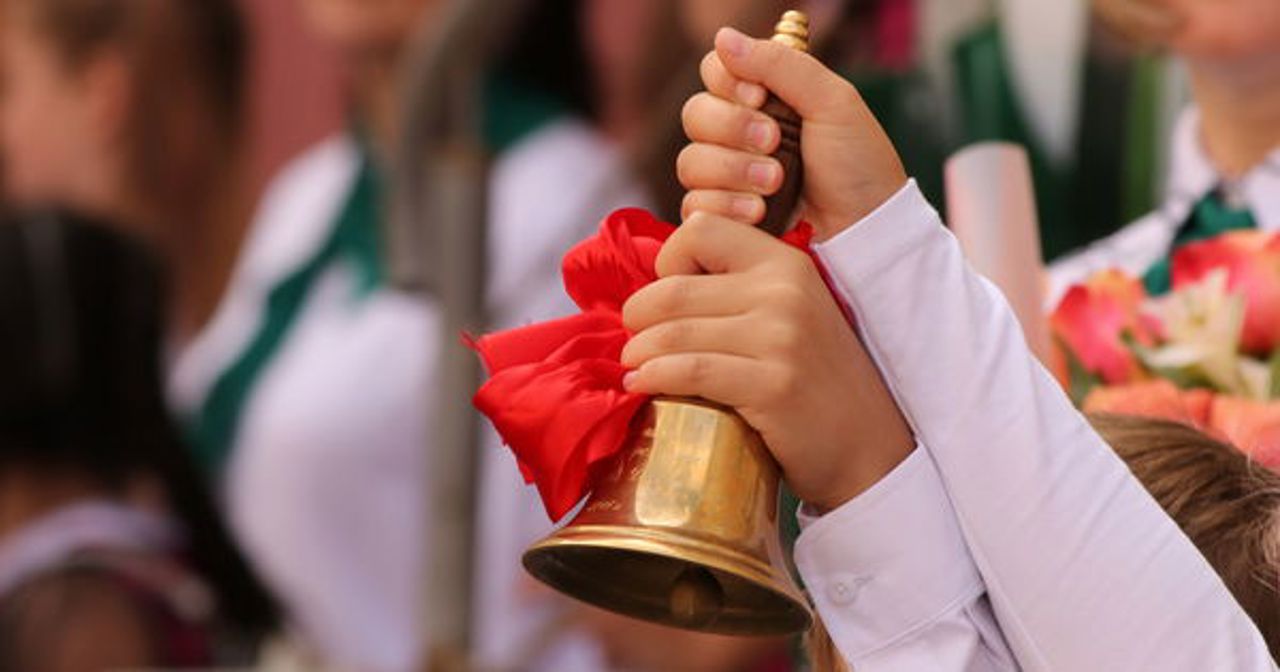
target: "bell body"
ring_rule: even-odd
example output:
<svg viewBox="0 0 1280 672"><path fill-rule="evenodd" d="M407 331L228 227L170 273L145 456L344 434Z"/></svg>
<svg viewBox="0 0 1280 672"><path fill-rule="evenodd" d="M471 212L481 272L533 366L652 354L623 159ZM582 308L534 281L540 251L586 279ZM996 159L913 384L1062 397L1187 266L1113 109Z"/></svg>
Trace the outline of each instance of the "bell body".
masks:
<svg viewBox="0 0 1280 672"><path fill-rule="evenodd" d="M737 414L701 400L661 398L650 403L638 418L627 447L606 468L581 511L571 522L525 552L524 565L538 579L578 599L615 612L671 626L724 634L765 635L795 632L808 628L813 616L787 570L778 530L779 469L759 437Z"/></svg>

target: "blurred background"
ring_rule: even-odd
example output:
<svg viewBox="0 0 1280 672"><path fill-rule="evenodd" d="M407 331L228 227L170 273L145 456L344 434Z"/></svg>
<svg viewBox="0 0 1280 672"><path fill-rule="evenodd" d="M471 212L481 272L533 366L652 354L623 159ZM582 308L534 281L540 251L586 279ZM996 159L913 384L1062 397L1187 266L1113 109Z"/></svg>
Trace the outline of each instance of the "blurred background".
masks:
<svg viewBox="0 0 1280 672"><path fill-rule="evenodd" d="M227 666L287 670L696 670L754 672L811 669L800 642L693 635L641 624L578 606L536 585L519 567L520 551L551 529L534 491L523 484L513 458L469 407L480 372L456 337L569 314L558 275L558 257L616 207L643 206L677 222L681 192L674 174L681 104L698 89L697 65L722 24L765 36L785 8L805 9L812 16L815 55L857 84L933 203L945 204L943 163L973 141L1006 140L1026 147L1035 180L1041 253L1049 261L1107 235L1162 203L1176 121L1191 97L1188 70L1177 54L1175 7L1205 3L1143 0L540 0L3 0L1 150L7 223L0 238L5 371L0 448L0 670L74 670Z"/></svg>

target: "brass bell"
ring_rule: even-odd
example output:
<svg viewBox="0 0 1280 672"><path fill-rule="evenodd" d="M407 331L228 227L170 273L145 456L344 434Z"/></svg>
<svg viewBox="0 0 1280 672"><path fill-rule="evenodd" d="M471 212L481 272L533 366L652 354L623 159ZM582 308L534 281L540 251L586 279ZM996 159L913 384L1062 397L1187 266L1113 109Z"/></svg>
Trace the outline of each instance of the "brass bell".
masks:
<svg viewBox="0 0 1280 672"><path fill-rule="evenodd" d="M702 400L663 398L652 401L637 418L627 445L598 478L581 512L569 523L525 552L523 563L531 574L559 591L599 607L633 617L675 627L732 635L779 635L809 629L813 612L793 581L785 561L778 528L779 469L759 435L733 411ZM799 117L778 100L770 114L778 118L785 139L775 156L785 165L799 166ZM800 169L794 168L768 207L779 231L784 228L799 198ZM774 40L800 50L808 50L808 19L802 12L788 11L776 27Z"/></svg>
<svg viewBox="0 0 1280 672"><path fill-rule="evenodd" d="M579 600L626 615L674 627L733 635L776 635L806 630L812 622L812 612L791 577L785 561L778 529L779 469L759 437L738 415L719 406L698 400L665 398L654 400L638 418L628 445L603 473L579 514L572 521L524 553L525 568L541 581Z"/></svg>

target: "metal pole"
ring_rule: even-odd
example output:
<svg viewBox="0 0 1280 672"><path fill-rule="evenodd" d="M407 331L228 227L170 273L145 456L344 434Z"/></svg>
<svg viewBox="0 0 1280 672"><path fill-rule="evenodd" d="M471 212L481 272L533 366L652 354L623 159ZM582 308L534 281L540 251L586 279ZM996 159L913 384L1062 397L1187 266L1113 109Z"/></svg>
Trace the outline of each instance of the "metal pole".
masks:
<svg viewBox="0 0 1280 672"><path fill-rule="evenodd" d="M478 420L470 401L480 375L477 358L460 343L460 335L485 328L487 153L481 133L483 83L489 61L526 2L513 0L453 0L443 10L442 18L423 28L406 80L403 142L397 157L389 235L393 282L434 296L442 312L436 405L426 409L433 429L428 441L429 543L424 606L428 670L467 670L470 635L476 487Z"/></svg>

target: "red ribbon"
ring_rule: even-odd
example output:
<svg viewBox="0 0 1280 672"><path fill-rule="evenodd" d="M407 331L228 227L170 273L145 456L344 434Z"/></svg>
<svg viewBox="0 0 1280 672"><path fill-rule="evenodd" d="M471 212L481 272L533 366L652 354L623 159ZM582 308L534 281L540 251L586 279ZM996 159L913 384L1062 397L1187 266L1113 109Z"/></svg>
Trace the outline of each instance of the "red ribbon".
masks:
<svg viewBox="0 0 1280 672"><path fill-rule="evenodd" d="M634 417L649 396L625 392L621 381L626 372L619 359L630 336L621 322L622 305L638 290L656 280L655 261L662 246L676 228L639 209L624 209L607 216L597 233L572 249L563 260L562 271L566 291L583 312L574 316L491 334L471 342L491 376L474 397L475 406L489 418L515 455L527 483L536 484L549 517L558 521L589 493L600 466L622 449ZM813 229L803 224L782 239L802 249L808 249Z"/></svg>

